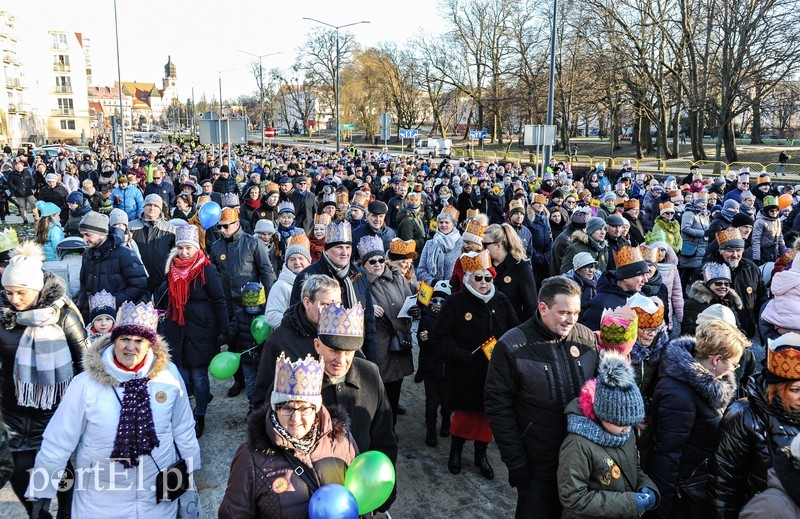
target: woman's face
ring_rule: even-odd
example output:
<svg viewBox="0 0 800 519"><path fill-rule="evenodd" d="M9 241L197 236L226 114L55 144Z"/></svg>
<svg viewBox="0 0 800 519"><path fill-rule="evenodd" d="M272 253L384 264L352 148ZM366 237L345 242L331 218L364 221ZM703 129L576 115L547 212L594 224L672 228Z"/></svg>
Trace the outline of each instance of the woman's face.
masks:
<svg viewBox="0 0 800 519"><path fill-rule="evenodd" d="M182 260L186 260L192 258L197 253L199 249L195 245L188 243L182 243L176 246L177 257Z"/></svg>
<svg viewBox="0 0 800 519"><path fill-rule="evenodd" d="M378 255L374 255L367 260L363 265L366 270L374 275L379 276L384 273L385 265L385 257Z"/></svg>
<svg viewBox="0 0 800 519"><path fill-rule="evenodd" d="M177 198L176 201L176 206L179 210L183 211L187 211L189 206L187 202L182 198Z"/></svg>
<svg viewBox="0 0 800 519"><path fill-rule="evenodd" d="M259 190L258 188L251 188L248 194L250 200L256 200L258 199L260 195Z"/></svg>
<svg viewBox="0 0 800 519"><path fill-rule="evenodd" d="M728 374L734 372L739 367L739 363L741 359L741 355L734 357L726 358L721 355L718 355L712 358L713 372L716 378L720 379Z"/></svg>
<svg viewBox="0 0 800 519"><path fill-rule="evenodd" d="M659 254L658 259L659 263L665 261L667 249L659 248Z"/></svg>
<svg viewBox="0 0 800 519"><path fill-rule="evenodd" d="M722 298L728 295L730 288L730 281L726 280L716 280L709 283L708 287L714 294L721 298Z"/></svg>
<svg viewBox="0 0 800 519"><path fill-rule="evenodd" d="M412 266L413 264L413 260L411 259L402 259L396 262L401 272L405 275Z"/></svg>
<svg viewBox="0 0 800 519"><path fill-rule="evenodd" d="M554 211L550 213L550 221L556 224L560 224L562 220L562 215L560 211Z"/></svg>
<svg viewBox="0 0 800 519"><path fill-rule="evenodd" d="M279 223L284 227L290 227L294 221L294 215L289 211L279 214Z"/></svg>
<svg viewBox="0 0 800 519"><path fill-rule="evenodd" d="M450 218L444 217L437 220L438 225L437 229L443 234L448 235L453 229L453 223Z"/></svg>
<svg viewBox="0 0 800 519"><path fill-rule="evenodd" d="M304 255L300 254L292 254L288 259L286 265L289 270L293 273L297 274L309 266L309 262Z"/></svg>
<svg viewBox="0 0 800 519"><path fill-rule="evenodd" d="M16 311L24 311L30 309L35 303L38 298L40 292L29 288L17 287L10 286L5 288L5 296Z"/></svg>
<svg viewBox="0 0 800 519"><path fill-rule="evenodd" d="M126 334L118 337L114 343L114 354L117 362L128 368L132 368L140 364L149 351L151 346L149 340L135 335Z"/></svg>
<svg viewBox="0 0 800 519"><path fill-rule="evenodd" d="M474 242L470 241L464 241L464 250L467 252L478 252L482 250L482 246Z"/></svg>
<svg viewBox="0 0 800 519"><path fill-rule="evenodd" d="M487 294L491 289L493 285L493 278L491 274L487 269L473 272L469 278L469 284L480 294Z"/></svg>
<svg viewBox="0 0 800 519"><path fill-rule="evenodd" d="M577 274L583 278L589 280L593 280L595 275L596 268L596 264L593 263L580 268L577 270Z"/></svg>
<svg viewBox="0 0 800 519"><path fill-rule="evenodd" d="M785 403L795 410L800 410L800 381L795 381L789 388L786 392L785 397L786 402Z"/></svg>
<svg viewBox="0 0 800 519"><path fill-rule="evenodd" d="M638 328L638 342L644 346L649 346L651 345L659 330L659 328Z"/></svg>
<svg viewBox="0 0 800 519"><path fill-rule="evenodd" d="M267 201L268 205L273 206L277 205L279 200L280 195L277 193L273 193L267 197Z"/></svg>
<svg viewBox="0 0 800 519"><path fill-rule="evenodd" d="M307 402L297 401L283 403L276 411L280 425L294 438L300 439L306 436L312 427L316 418L316 410L313 404Z"/></svg>
<svg viewBox="0 0 800 519"><path fill-rule="evenodd" d="M325 237L326 228L326 224L315 224L313 230L313 236L317 239L321 239Z"/></svg>

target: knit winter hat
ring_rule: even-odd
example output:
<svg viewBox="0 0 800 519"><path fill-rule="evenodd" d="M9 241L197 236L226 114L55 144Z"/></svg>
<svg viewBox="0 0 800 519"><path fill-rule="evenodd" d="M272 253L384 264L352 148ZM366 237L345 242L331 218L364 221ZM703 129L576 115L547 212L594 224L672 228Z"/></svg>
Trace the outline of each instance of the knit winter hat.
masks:
<svg viewBox="0 0 800 519"><path fill-rule="evenodd" d="M640 423L644 418L644 403L640 392L636 384L633 370L625 357L617 353L606 351L602 355L598 369L593 409L597 419L621 426L632 426Z"/></svg>
<svg viewBox="0 0 800 519"><path fill-rule="evenodd" d="M44 284L43 263L45 259L43 248L38 244L33 241L28 240L13 249L10 254L11 258L8 265L2 275L2 283L3 287L16 287L25 288L38 291L42 290Z"/></svg>
<svg viewBox="0 0 800 519"><path fill-rule="evenodd" d="M580 252L574 256L573 261L573 269L576 271L588 265L593 264L597 265L597 260L588 252Z"/></svg>
<svg viewBox="0 0 800 519"><path fill-rule="evenodd" d="M738 213L733 217L732 222L733 227L741 227L747 225L754 226L754 219L750 215L743 213Z"/></svg>
<svg viewBox="0 0 800 519"><path fill-rule="evenodd" d="M67 203L71 203L75 204L79 206L83 205L84 200L84 196L82 192L77 190L70 193L66 199Z"/></svg>
<svg viewBox="0 0 800 519"><path fill-rule="evenodd" d="M724 305L718 303L709 306L698 315L696 323L698 326L713 319L719 319L736 328L737 326L736 316L730 308Z"/></svg>
<svg viewBox="0 0 800 519"><path fill-rule="evenodd" d="M738 212L739 210L739 204L736 200L732 199L729 199L724 202L723 206L723 210L731 211L734 212Z"/></svg>
<svg viewBox="0 0 800 519"><path fill-rule="evenodd" d="M92 233L104 236L107 236L109 232L109 217L105 215L92 211L89 211L81 220L79 226L79 232L85 232Z"/></svg>
<svg viewBox="0 0 800 519"><path fill-rule="evenodd" d="M605 221L601 218L597 217L593 217L588 220L586 227L586 233L591 236L593 233L602 228L607 228Z"/></svg>
<svg viewBox="0 0 800 519"><path fill-rule="evenodd" d="M310 254L310 241L306 235L302 233L291 237L287 241L287 245L285 253L285 261L288 262L292 255L300 254L306 258L309 263L313 261Z"/></svg>
<svg viewBox="0 0 800 519"><path fill-rule="evenodd" d="M602 313L601 317L598 343L601 349L614 351L627 356L634 346L638 332L638 316L636 312L629 307L623 306L614 310L606 309Z"/></svg>
<svg viewBox="0 0 800 519"><path fill-rule="evenodd" d="M585 228L590 217L590 212L579 209L571 214L570 221L571 225L576 228Z"/></svg>
<svg viewBox="0 0 800 519"><path fill-rule="evenodd" d="M163 206L163 199L159 195L155 193L151 193L145 197L144 202L144 206L150 205L154 205L160 208L164 207Z"/></svg>
<svg viewBox="0 0 800 519"><path fill-rule="evenodd" d="M276 229L274 224L271 220L265 219L261 219L257 221L253 231L254 234L264 233L267 234L276 234Z"/></svg>
<svg viewBox="0 0 800 519"><path fill-rule="evenodd" d="M109 214L109 227L113 227L117 224L122 223L127 226L129 223L129 219L126 213L122 210L118 208L114 208Z"/></svg>

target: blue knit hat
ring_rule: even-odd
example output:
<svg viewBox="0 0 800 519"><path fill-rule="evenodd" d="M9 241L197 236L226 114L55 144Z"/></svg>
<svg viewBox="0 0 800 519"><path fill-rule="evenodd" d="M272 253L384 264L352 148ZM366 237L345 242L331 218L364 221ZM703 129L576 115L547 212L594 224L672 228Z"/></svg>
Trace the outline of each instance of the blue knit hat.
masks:
<svg viewBox="0 0 800 519"><path fill-rule="evenodd" d="M621 355L610 351L605 351L600 361L596 383L595 395L593 409L597 419L623 426L630 426L638 424L644 419L644 403L640 392L636 384L634 373L627 359Z"/></svg>

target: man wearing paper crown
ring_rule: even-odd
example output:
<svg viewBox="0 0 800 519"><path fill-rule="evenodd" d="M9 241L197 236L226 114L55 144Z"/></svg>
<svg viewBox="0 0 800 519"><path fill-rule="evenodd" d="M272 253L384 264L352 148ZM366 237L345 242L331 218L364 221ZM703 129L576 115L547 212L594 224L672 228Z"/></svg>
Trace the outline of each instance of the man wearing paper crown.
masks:
<svg viewBox="0 0 800 519"><path fill-rule="evenodd" d="M0 267L4 268L8 263L10 259L10 251L19 245L17 234L14 228L9 227L0 232Z"/></svg>
<svg viewBox="0 0 800 519"><path fill-rule="evenodd" d="M597 284L597 295L589 303L582 313L579 322L592 329L599 329L601 315L605 308L616 308L624 305L627 299L637 293L641 292L648 278L649 268L638 247L624 246L614 255L617 268L615 271L606 271L602 273Z"/></svg>
<svg viewBox="0 0 800 519"><path fill-rule="evenodd" d="M353 230L353 239L354 243L359 243L364 236L377 236L381 238L385 250L389 251L392 240L396 238L396 234L394 230L386 225L385 221L388 210L388 206L383 202L378 200L374 200L367 205L366 218L365 222Z"/></svg>
<svg viewBox="0 0 800 519"><path fill-rule="evenodd" d="M159 195L152 193L144 200L144 206L141 214L137 219L130 221L129 230L137 247L142 261L148 274L148 290L151 295L166 281L166 265L168 256L175 244L175 227L166 220L162 211L164 202Z"/></svg>
<svg viewBox="0 0 800 519"><path fill-rule="evenodd" d="M397 237L403 240L414 240L416 243L416 250L420 255L426 243L426 225L423 220L423 214L421 206L421 193L411 193L406 197L403 209L399 213L397 223ZM419 261L415 261L416 266Z"/></svg>
<svg viewBox="0 0 800 519"><path fill-rule="evenodd" d="M282 354L275 364L275 378L270 405L257 410L248 420L247 439L237 450L232 460L227 488L218 512L219 518L234 519L245 517L276 518L295 517L307 517L310 499L315 489L309 485L309 481L320 486L334 484L343 485L347 468L359 452L351 434L347 416L340 406L324 404L321 394L323 383L323 362L308 356L293 362ZM250 484L254 473L265 475L258 485ZM301 473L296 467L303 467L306 471Z"/></svg>
<svg viewBox="0 0 800 519"><path fill-rule="evenodd" d="M353 247L351 227L349 222L330 223L326 229L326 239L324 252L318 261L312 264L298 274L295 280L289 304L297 304L301 299L302 284L308 276L316 274L324 274L336 280L340 285L342 296L342 304L347 308L352 308L358 303L362 304L365 310L364 343L363 355L374 362L378 361L376 346L376 325L373 301L365 271L351 260Z"/></svg>
<svg viewBox="0 0 800 519"><path fill-rule="evenodd" d="M83 484L75 486L71 512L74 517L106 517L111 509L121 517L145 513L149 517L175 517L178 509L178 501L157 502L155 488L159 470L172 466L179 457L186 461L188 473L201 469L200 452L187 392L176 366L169 359L169 346L157 335L158 315L152 303L135 305L125 301L118 310L115 331L96 340L83 354L83 371L74 378L52 420L36 458L36 473L52 475L43 481L33 477L25 495L47 509L47 501L57 495L59 487L59 472L76 451L75 470L84 475ZM124 488L132 484L140 484L144 491L109 492L110 487Z"/></svg>
<svg viewBox="0 0 800 519"><path fill-rule="evenodd" d="M741 508L755 494L767 488L767 473L781 451L788 448L793 439L800 434L800 422L797 417L800 412L800 335L792 332L773 340L768 340L766 366L747 388L747 398L735 401L727 409L720 425L721 432L709 483L709 494L712 504L722 517L737 517ZM792 495L797 496L797 488L786 488Z"/></svg>
<svg viewBox="0 0 800 519"><path fill-rule="evenodd" d="M752 339L756 335L760 310L767 299L767 289L759 268L753 261L743 257L745 242L739 229L735 227L730 227L715 234L720 249L711 254L710 261L727 265L731 272L731 288L742 298L742 309L738 311L738 318L747 337Z"/></svg>

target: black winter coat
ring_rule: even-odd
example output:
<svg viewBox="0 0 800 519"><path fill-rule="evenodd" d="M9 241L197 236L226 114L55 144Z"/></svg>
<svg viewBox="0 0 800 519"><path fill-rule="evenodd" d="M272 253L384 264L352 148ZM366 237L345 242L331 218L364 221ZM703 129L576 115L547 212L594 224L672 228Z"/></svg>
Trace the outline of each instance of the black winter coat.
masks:
<svg viewBox="0 0 800 519"><path fill-rule="evenodd" d="M759 313L767 298L767 290L759 268L752 260L742 258L737 267L731 270L732 282L732 287L742 300L742 308L738 313L739 321L746 336L751 339L755 337L758 327ZM711 261L719 263L725 263L718 251L712 256Z"/></svg>
<svg viewBox="0 0 800 519"><path fill-rule="evenodd" d="M529 261L525 260L517 262L509 253L504 261L494 267L496 274L494 282L496 289L505 294L508 298L520 322L529 319L537 309L537 301L538 287Z"/></svg>
<svg viewBox="0 0 800 519"><path fill-rule="evenodd" d="M268 259L266 250L257 237L247 234L240 228L228 239L222 238L214 242L209 249L209 256L219 271L228 306L229 315L233 314L234 307L241 306L241 289L247 282L254 281L261 282L266 292L269 291L275 279L275 273Z"/></svg>
<svg viewBox="0 0 800 519"><path fill-rule="evenodd" d="M530 259L531 263L534 268L544 268L549 269L549 263L551 259L553 245L553 241L549 220L546 213L537 214L529 210L528 217L523 221L531 233L531 247L533 251Z"/></svg>
<svg viewBox="0 0 800 519"><path fill-rule="evenodd" d="M189 298L184 308L185 325L181 326L171 318L169 310L169 296L166 292L167 284L162 285L160 290L162 294L160 307L168 310L167 316L161 323L158 329L170 346L171 359L178 367L191 368L207 367L219 350L218 338L227 334L229 323L226 303L219 274L214 264L207 264L204 269L205 284L199 275L189 287ZM167 264L172 264L170 258Z"/></svg>
<svg viewBox="0 0 800 519"><path fill-rule="evenodd" d="M250 365L258 366L261 360L261 356L263 348L254 348L256 344L251 332L251 325L256 316L264 314L264 305L261 305L260 311L253 314L246 312L243 307L239 307L235 310L226 335L226 341L230 351L234 352L241 353L241 362ZM252 350L245 353L243 353L248 350Z"/></svg>
<svg viewBox="0 0 800 519"><path fill-rule="evenodd" d="M790 416L784 411L768 404L765 397L767 385L761 377L756 377L747 388L748 396L731 404L720 423L720 437L716 452L711 459L708 493L716 518L737 518L740 510L754 495L767 487L767 470L772 467L772 455L789 446L794 437L800 434L800 421Z"/></svg>
<svg viewBox="0 0 800 519"><path fill-rule="evenodd" d="M502 336L495 347L486 380L485 391L486 413L503 461L510 471L526 469L537 479L555 481L560 445L567 434L565 408L578 395L584 383L595 376L598 359L595 334L584 326L576 324L565 337L557 336L544 325L537 310L532 318Z"/></svg>
<svg viewBox="0 0 800 519"><path fill-rule="evenodd" d="M89 315L88 296L102 290L106 290L115 296L117 308L126 300L137 304L147 298L147 275L139 256L131 249L123 245L123 231L118 228L112 228L107 240L97 248L90 248L85 250L82 256L82 263L80 275L80 289L77 300L77 304L85 318Z"/></svg>
<svg viewBox="0 0 800 519"><path fill-rule="evenodd" d="M175 245L175 227L164 220L160 220L153 222L138 219L130 223L129 228L134 241L137 245L141 259L148 273L148 292L155 293L166 280L167 257Z"/></svg>
<svg viewBox="0 0 800 519"><path fill-rule="evenodd" d="M517 325L519 321L509 299L497 289L494 296L487 304L479 299L466 288L448 297L445 301L433 332L433 341L438 343L438 349L447 366L448 396L448 407L453 410L484 411L484 386L489 362L480 347L485 342L491 338L499 339L505 332Z"/></svg>
<svg viewBox="0 0 800 519"><path fill-rule="evenodd" d="M421 314L418 329L417 337L419 349L418 366L418 370L426 377L442 379L446 374L446 364L442 358L437 344L433 339L433 331L439 314L433 312L432 308L420 305ZM420 338L420 333L427 330L428 340L424 341Z"/></svg>
<svg viewBox="0 0 800 519"><path fill-rule="evenodd" d="M24 168L21 172L13 171L9 174L8 183L14 197L22 197L33 196L36 185L32 172L29 168Z"/></svg>
<svg viewBox="0 0 800 519"><path fill-rule="evenodd" d="M296 227L303 229L307 235L313 229L314 221L314 216L315 200L313 195L308 191L304 193L294 189L291 196L291 201L295 207L296 215L296 219L295 223Z"/></svg>
<svg viewBox="0 0 800 519"><path fill-rule="evenodd" d="M604 271L600 276L597 286L597 295L591 300L587 306L581 313L579 323L593 330L599 330L602 313L605 308L609 308L614 309L620 306L624 306L627 299L637 293L633 291L625 291L616 284L615 271Z"/></svg>
<svg viewBox="0 0 800 519"><path fill-rule="evenodd" d="M160 185L156 185L154 181L146 185L143 193L143 197L146 197L150 194L157 194L170 208L174 207L176 195L174 191L173 184L162 180Z"/></svg>
<svg viewBox="0 0 800 519"><path fill-rule="evenodd" d="M676 484L687 478L696 470L695 474L700 475L708 471L704 462L713 455L719 436L719 428L723 413L736 394L736 378L731 372L720 380L694 360L695 340L688 338L679 338L668 344L660 364L659 377L652 399L650 425L653 430L649 459L649 467L644 467L661 492L661 503L655 511L655 516L667 518L675 517L679 510L675 493Z"/></svg>

